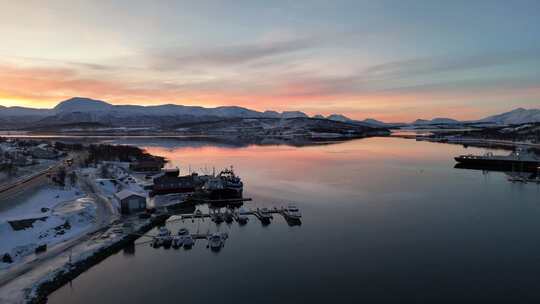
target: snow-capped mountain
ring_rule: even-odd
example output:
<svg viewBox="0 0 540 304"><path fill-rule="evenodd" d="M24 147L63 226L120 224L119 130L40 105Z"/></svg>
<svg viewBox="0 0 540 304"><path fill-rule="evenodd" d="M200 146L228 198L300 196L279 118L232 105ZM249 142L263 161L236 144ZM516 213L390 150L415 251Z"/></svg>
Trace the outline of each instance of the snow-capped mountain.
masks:
<svg viewBox="0 0 540 304"><path fill-rule="evenodd" d="M55 108L54 106L54 111L58 113L61 112L86 112L107 111L111 110L114 106L103 101L87 98L77 97L72 98L59 103Z"/></svg>
<svg viewBox="0 0 540 304"><path fill-rule="evenodd" d="M344 122L355 122L355 121L341 114L332 114L326 117L326 119L327 119L335 121Z"/></svg>
<svg viewBox="0 0 540 304"><path fill-rule="evenodd" d="M184 122L191 123L199 121L212 121L231 118L308 118L305 113L298 111L286 111L282 113L271 111L261 112L237 106L225 106L213 108L208 108L197 106L188 106L168 104L153 106L123 105L113 105L104 101L80 97L75 97L61 102L52 109L38 109L15 107L0 107L0 123L5 127L20 126L24 127L29 126L36 127L83 123L93 123L116 126L167 126Z"/></svg>
<svg viewBox="0 0 540 304"><path fill-rule="evenodd" d="M515 124L522 124L536 122L540 122L540 109L529 109L519 108L514 110L500 114L487 117L483 119L477 121L477 122L488 123L500 124L504 125Z"/></svg>
<svg viewBox="0 0 540 304"><path fill-rule="evenodd" d="M169 104L153 106L125 105L113 105L104 101L80 97L75 97L61 102L52 109L39 109L20 107L10 107L0 106L0 127L9 128L15 126L47 126L64 124L93 123L110 125L133 126L139 125L152 126L159 126L175 124L181 122L214 121L221 119L236 118L309 118L305 113L298 111L286 111L281 113L274 111L266 111L262 112L236 106L227 106L212 108L208 108L197 106L188 106ZM438 125L454 125L462 123L489 124L521 124L533 122L540 122L540 109L527 109L519 108L512 111L474 121L461 122L450 118L435 118L431 120L418 119L409 125L415 126ZM386 123L375 119L355 120L341 114L333 114L326 116L316 114L313 118L377 128L383 128L403 126L408 124L396 123Z"/></svg>

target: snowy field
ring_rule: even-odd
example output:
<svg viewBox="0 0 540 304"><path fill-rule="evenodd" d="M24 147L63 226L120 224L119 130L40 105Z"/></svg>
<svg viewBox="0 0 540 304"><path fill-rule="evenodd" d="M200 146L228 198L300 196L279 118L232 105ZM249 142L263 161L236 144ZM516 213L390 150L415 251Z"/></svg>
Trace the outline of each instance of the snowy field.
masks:
<svg viewBox="0 0 540 304"><path fill-rule="evenodd" d="M37 190L31 190L26 193L9 199L5 201L0 201L0 222L13 219L40 217L48 215L51 212L42 212L41 209L44 208L52 209L56 205L63 202L74 200L83 196L82 191L79 189L74 187L68 190L57 187L49 186L46 186L35 189ZM14 202L18 202L15 205Z"/></svg>
<svg viewBox="0 0 540 304"><path fill-rule="evenodd" d="M0 184L9 184L16 180L36 173L37 172L42 171L55 164L57 162L53 160L40 159L38 163L34 165L18 167L17 172L13 175L9 175L5 172L0 172Z"/></svg>
<svg viewBox="0 0 540 304"><path fill-rule="evenodd" d="M45 244L49 247L77 236L85 232L92 227L96 216L96 207L94 201L82 195L82 191L77 188L63 189L56 187L41 187L32 193L15 198L19 201L18 205L6 210L0 211L0 255L9 254L13 260L13 264L4 263L0 262L0 269L9 267L27 256L32 255L37 247ZM9 222L26 219L37 219L25 229L16 230Z"/></svg>

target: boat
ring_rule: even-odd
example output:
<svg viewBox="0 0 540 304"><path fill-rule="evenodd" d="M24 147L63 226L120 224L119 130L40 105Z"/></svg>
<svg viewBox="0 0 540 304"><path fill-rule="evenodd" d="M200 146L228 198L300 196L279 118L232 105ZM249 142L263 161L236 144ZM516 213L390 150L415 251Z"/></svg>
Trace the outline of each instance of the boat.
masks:
<svg viewBox="0 0 540 304"><path fill-rule="evenodd" d="M179 237L180 236L184 236L189 234L189 230L186 228L180 228L178 232Z"/></svg>
<svg viewBox="0 0 540 304"><path fill-rule="evenodd" d="M231 210L230 209L226 209L224 215L224 221L229 224L233 222L234 218L233 220L233 214Z"/></svg>
<svg viewBox="0 0 540 304"><path fill-rule="evenodd" d="M302 217L300 212L297 206L292 204L289 204L283 211L284 216L289 220L294 220L299 221L301 218Z"/></svg>
<svg viewBox="0 0 540 304"><path fill-rule="evenodd" d="M174 236L172 240L172 247L176 249L182 247L183 243L184 245L185 237L182 235L178 235L180 236Z"/></svg>
<svg viewBox="0 0 540 304"><path fill-rule="evenodd" d="M508 175L507 180L513 183L527 183L527 179L525 177L519 176L509 176Z"/></svg>
<svg viewBox="0 0 540 304"><path fill-rule="evenodd" d="M218 251L223 247L224 243L223 239L221 234L217 233L212 233L208 238L208 245L212 251Z"/></svg>
<svg viewBox="0 0 540 304"><path fill-rule="evenodd" d="M173 244L172 243L171 231L164 226L158 229L158 233L156 237L154 237L152 245L157 248L158 247L163 245L165 247L169 247Z"/></svg>
<svg viewBox="0 0 540 304"><path fill-rule="evenodd" d="M172 244L173 239L174 238L170 235L162 237L161 236L162 244L164 247L165 248L170 248Z"/></svg>
<svg viewBox="0 0 540 304"><path fill-rule="evenodd" d="M202 218L203 216L203 214L201 210L197 209L195 212L195 217L199 217Z"/></svg>
<svg viewBox="0 0 540 304"><path fill-rule="evenodd" d="M168 229L164 226L158 229L158 237L161 237L170 236L171 234L170 230Z"/></svg>
<svg viewBox="0 0 540 304"><path fill-rule="evenodd" d="M270 224L272 217L272 216L267 208L260 208L262 209L257 208L256 214L260 221L264 224Z"/></svg>
<svg viewBox="0 0 540 304"><path fill-rule="evenodd" d="M219 224L223 222L224 220L223 214L220 212L215 212L210 216L212 217L212 221L213 221L217 224Z"/></svg>
<svg viewBox="0 0 540 304"><path fill-rule="evenodd" d="M455 157L455 159L461 167L465 168L482 169L488 169L514 171L514 169L518 171L529 171L536 172L540 167L540 158L535 154L523 148L516 148L516 150L506 156L502 155L495 155L491 152L487 152L486 154L481 156L469 154Z"/></svg>
<svg viewBox="0 0 540 304"><path fill-rule="evenodd" d="M206 181L202 188L207 194L211 199L216 200L222 199L241 198L243 194L243 183L240 177L235 174L232 166L230 169L226 169L221 171L217 176L210 178Z"/></svg>
<svg viewBox="0 0 540 304"><path fill-rule="evenodd" d="M245 208L240 208L237 212L235 217L236 217L237 222L241 224L242 225L246 224L249 221L248 212Z"/></svg>
<svg viewBox="0 0 540 304"><path fill-rule="evenodd" d="M188 234L183 237L183 245L185 249L190 249L195 243L195 242L192 236Z"/></svg>

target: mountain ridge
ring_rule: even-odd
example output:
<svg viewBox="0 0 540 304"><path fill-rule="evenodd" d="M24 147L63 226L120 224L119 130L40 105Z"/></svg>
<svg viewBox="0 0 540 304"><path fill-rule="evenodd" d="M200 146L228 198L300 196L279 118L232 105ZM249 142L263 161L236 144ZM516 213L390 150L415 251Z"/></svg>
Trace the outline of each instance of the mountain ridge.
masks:
<svg viewBox="0 0 540 304"><path fill-rule="evenodd" d="M120 124L122 120L133 121L136 116L150 123L154 117L182 117L190 121L198 119L221 118L281 118L285 119L301 117L308 119L308 115L300 111L286 111L280 112L268 110L263 112L238 106L222 106L211 108L199 106L192 106L169 104L144 106L138 105L114 105L102 100L83 97L75 97L59 102L53 109L43 109L14 106L12 107L0 106L0 122L5 121L12 122L24 117L24 123L36 123L49 124L53 123L100 122L104 120L109 123L117 119ZM534 122L540 122L540 109L526 109L520 107L507 112L493 115L478 120L466 121L459 121L451 118L437 117L430 120L418 119L411 123L390 123L370 118L362 120L354 120L342 114L335 113L325 116L318 114L310 118L317 119L326 119L334 121L373 127L392 127L408 125L416 126L433 125L453 125L471 123L514 124L520 124Z"/></svg>

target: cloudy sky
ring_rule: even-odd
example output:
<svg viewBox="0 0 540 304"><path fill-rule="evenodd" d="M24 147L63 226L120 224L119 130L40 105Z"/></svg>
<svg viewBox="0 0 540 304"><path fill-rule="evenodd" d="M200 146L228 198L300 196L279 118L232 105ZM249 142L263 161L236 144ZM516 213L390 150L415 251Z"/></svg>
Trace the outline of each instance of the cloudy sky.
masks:
<svg viewBox="0 0 540 304"><path fill-rule="evenodd" d="M519 107L540 108L540 1L439 1L433 0L359 1L276 1L112 1L52 1L0 0L0 105L13 106L52 107L62 100L75 96L98 98L116 104L157 104L170 103L207 106L238 105L260 110L301 110L311 114L343 113L358 120L369 117L390 121L400 121L441 116L470 119Z"/></svg>

